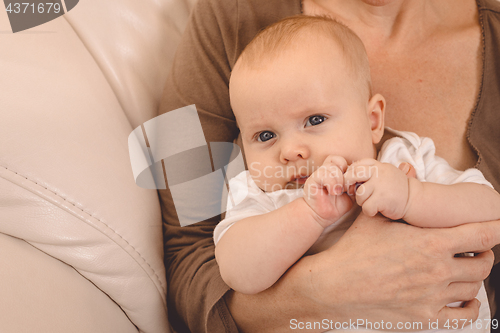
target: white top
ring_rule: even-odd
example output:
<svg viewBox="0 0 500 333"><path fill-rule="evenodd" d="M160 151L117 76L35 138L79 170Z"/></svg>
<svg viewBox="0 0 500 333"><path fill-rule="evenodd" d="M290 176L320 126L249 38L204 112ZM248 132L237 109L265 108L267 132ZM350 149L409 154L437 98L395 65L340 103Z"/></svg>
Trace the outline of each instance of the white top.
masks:
<svg viewBox="0 0 500 333"><path fill-rule="evenodd" d="M414 133L393 130L386 127L387 131L397 136L388 140L383 145L377 158L380 162L389 163L397 167L404 162L410 163L416 169L416 178L422 182L431 182L443 184L452 184L466 182L472 182L493 187L478 169L473 168L462 171L455 170L442 158L435 155L435 147L433 142L430 138L420 137ZM228 229L235 223L247 217L268 213L294 200L303 196L303 189L285 189L272 192L264 192L258 187L250 176L248 171L244 171L229 181L229 193L237 204L234 208L229 197L228 202L226 216L216 227L214 231L214 242L217 243ZM326 228L322 234L307 254L312 254L325 250L335 243L349 227L361 211L360 207L355 204L351 210L332 225ZM490 316L488 300L483 285L477 297L481 302L480 314L477 323L467 327L463 330L446 330L446 332L488 332L489 330L484 329ZM479 320L483 321L481 329L474 327L479 325ZM441 330L436 330L427 332L437 332Z"/></svg>

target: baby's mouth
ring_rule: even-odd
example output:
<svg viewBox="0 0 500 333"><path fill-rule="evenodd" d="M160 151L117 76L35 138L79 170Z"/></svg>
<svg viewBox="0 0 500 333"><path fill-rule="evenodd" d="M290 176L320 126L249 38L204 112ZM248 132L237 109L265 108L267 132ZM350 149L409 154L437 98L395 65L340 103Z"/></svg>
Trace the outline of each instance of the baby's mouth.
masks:
<svg viewBox="0 0 500 333"><path fill-rule="evenodd" d="M305 184L305 183L309 177L310 176L301 176L293 178L290 182L294 182L300 184Z"/></svg>
<svg viewBox="0 0 500 333"><path fill-rule="evenodd" d="M309 177L310 176L297 176L299 177L294 177L286 184L285 188L288 189L302 188Z"/></svg>

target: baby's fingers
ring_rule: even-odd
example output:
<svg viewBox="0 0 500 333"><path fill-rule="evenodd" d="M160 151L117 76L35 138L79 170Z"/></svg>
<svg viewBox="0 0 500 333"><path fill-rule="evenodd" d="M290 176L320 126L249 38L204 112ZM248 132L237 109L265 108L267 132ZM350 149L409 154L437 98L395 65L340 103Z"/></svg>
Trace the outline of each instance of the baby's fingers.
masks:
<svg viewBox="0 0 500 333"><path fill-rule="evenodd" d="M339 168L342 173L344 173L348 167L348 164L344 157L333 155L329 155L325 160L323 163L323 167L329 168L335 166Z"/></svg>
<svg viewBox="0 0 500 333"><path fill-rule="evenodd" d="M307 181L304 188L305 190L305 194L309 197L317 195L326 191L327 194L332 195L339 195L343 193L343 175L342 171L339 167L335 165L331 165L327 166L323 165L312 174Z"/></svg>
<svg viewBox="0 0 500 333"><path fill-rule="evenodd" d="M371 198L366 199L362 205L362 210L365 215L370 216L375 216L380 210L378 206L378 203L373 197ZM359 202L358 205L360 205Z"/></svg>
<svg viewBox="0 0 500 333"><path fill-rule="evenodd" d="M355 196L357 204L362 207L369 198L370 198L373 193L374 189L374 188L369 181L357 187L355 191L356 196ZM369 215L372 216L374 215Z"/></svg>
<svg viewBox="0 0 500 333"><path fill-rule="evenodd" d="M373 176L378 174L378 162L373 159L373 163L365 164L361 164L361 161L354 163L350 166L349 166L344 175L344 185L346 189L357 183L362 183L370 180Z"/></svg>

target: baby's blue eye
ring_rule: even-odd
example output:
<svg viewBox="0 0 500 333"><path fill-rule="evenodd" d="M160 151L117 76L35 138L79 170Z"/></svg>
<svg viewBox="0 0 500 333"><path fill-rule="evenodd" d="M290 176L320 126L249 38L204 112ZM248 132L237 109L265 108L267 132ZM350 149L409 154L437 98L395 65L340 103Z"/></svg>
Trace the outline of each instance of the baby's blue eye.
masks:
<svg viewBox="0 0 500 333"><path fill-rule="evenodd" d="M263 142L265 142L277 136L276 135L276 134L270 131L263 131L265 132L261 132L258 136L258 141Z"/></svg>
<svg viewBox="0 0 500 333"><path fill-rule="evenodd" d="M307 123L306 122L306 127L309 126L315 126L320 124L326 120L326 117L319 115L315 115L310 117L309 116Z"/></svg>

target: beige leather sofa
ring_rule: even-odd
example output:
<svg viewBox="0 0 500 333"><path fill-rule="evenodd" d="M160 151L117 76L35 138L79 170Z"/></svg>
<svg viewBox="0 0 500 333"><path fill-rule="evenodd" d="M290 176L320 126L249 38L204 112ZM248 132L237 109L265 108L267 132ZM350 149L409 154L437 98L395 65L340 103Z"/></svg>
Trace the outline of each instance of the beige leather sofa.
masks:
<svg viewBox="0 0 500 333"><path fill-rule="evenodd" d="M170 332L167 313L160 210L156 191L141 189L134 182L126 139L133 129L155 116L165 80L173 55L194 0L81 0L79 4L64 16L24 32L12 34L6 12L0 4L0 332L65 332L120 332Z"/></svg>

